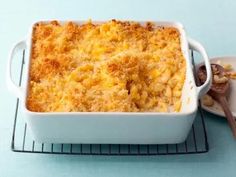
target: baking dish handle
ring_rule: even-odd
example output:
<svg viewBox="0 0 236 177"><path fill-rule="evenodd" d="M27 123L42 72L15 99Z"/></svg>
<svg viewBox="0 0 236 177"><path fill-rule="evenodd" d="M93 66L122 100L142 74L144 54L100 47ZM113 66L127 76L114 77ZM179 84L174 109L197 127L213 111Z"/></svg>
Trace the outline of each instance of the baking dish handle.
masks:
<svg viewBox="0 0 236 177"><path fill-rule="evenodd" d="M7 85L10 91L12 91L18 98L22 98L23 94L22 88L20 86L16 85L12 78L12 61L15 55L19 50L23 50L26 49L26 41L24 40L21 41L15 44L11 51L9 55L9 57L7 65L7 71L6 75L7 77L6 79Z"/></svg>
<svg viewBox="0 0 236 177"><path fill-rule="evenodd" d="M205 83L202 85L197 87L197 91L198 97L201 97L207 93L211 86L212 82L212 75L211 68L208 56L203 46L198 42L190 38L188 38L189 47L194 50L200 53L203 57L206 69L207 75L207 77Z"/></svg>

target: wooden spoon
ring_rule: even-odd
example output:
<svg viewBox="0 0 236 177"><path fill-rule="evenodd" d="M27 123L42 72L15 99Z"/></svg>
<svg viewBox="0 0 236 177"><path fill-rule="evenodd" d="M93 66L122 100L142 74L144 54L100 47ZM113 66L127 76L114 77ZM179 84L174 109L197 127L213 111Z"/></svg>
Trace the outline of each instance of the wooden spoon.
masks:
<svg viewBox="0 0 236 177"><path fill-rule="evenodd" d="M208 94L214 98L215 100L219 102L223 109L227 119L229 125L232 131L234 138L236 138L236 123L231 111L230 111L226 97L227 96L229 95L230 89L230 84L228 80L223 83L216 83L213 78L213 82L211 88L208 92ZM213 72L213 76L214 78L214 74L216 74L216 72L219 77L223 77L226 76L226 73L223 67L217 64L211 64L211 67ZM205 65L203 65L199 67L198 72L198 77L201 84L202 84L205 82L206 78L206 70Z"/></svg>

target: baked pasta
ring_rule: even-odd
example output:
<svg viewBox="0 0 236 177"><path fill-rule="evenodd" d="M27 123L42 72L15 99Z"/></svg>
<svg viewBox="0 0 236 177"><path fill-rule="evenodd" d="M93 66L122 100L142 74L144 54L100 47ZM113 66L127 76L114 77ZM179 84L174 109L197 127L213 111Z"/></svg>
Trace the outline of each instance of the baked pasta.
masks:
<svg viewBox="0 0 236 177"><path fill-rule="evenodd" d="M32 44L32 51L30 65L30 74L27 101L27 107L30 111L39 112L174 112L178 112L181 107L181 100L182 88L185 81L186 69L186 62L181 50L180 37L180 33L176 28L170 27L159 27L149 22L144 25L133 22L123 22L115 20L111 20L102 24L95 24L90 21L84 24L78 24L71 22L61 24L56 21L52 21L48 23L39 23L34 26Z"/></svg>

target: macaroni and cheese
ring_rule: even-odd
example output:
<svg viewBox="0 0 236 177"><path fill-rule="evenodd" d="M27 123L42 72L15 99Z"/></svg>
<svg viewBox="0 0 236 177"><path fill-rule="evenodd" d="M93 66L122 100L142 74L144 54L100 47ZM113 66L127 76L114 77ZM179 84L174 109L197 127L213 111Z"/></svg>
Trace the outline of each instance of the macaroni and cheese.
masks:
<svg viewBox="0 0 236 177"><path fill-rule="evenodd" d="M181 107L181 102L182 88L185 81L186 69L186 62L181 50L180 38L180 34L178 30L172 27L158 27L151 23L144 25L133 22L124 22L112 20L102 24L95 24L90 21L84 24L78 24L71 22L61 24L56 21L52 21L49 23L39 23L35 25L33 33L33 40L31 61L30 66L30 76L27 100L27 107L30 111L41 112L162 112L179 111Z"/></svg>

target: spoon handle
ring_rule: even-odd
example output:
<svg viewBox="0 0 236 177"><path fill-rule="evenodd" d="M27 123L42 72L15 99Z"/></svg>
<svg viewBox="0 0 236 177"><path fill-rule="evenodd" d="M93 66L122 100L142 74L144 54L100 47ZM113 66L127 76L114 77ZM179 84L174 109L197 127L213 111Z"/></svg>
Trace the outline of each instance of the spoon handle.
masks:
<svg viewBox="0 0 236 177"><path fill-rule="evenodd" d="M234 138L236 138L236 123L231 111L230 110L228 106L228 101L227 103L226 97L220 97L219 100L222 107L226 116L228 123L232 131Z"/></svg>

